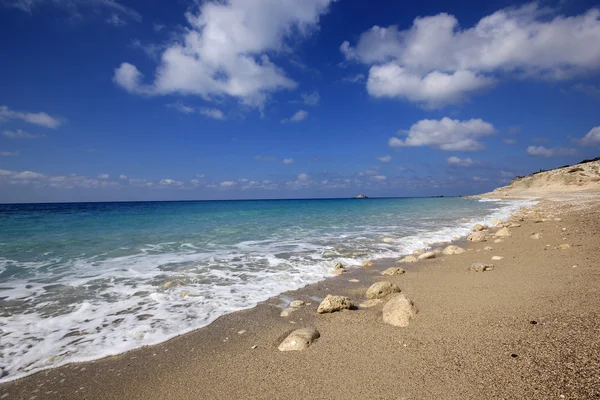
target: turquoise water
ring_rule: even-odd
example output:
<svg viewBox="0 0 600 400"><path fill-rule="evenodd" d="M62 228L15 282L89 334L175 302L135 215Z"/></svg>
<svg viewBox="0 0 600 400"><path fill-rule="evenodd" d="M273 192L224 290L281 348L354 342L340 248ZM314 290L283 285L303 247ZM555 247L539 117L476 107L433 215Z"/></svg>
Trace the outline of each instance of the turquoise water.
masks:
<svg viewBox="0 0 600 400"><path fill-rule="evenodd" d="M223 314L250 307L284 291L298 288L330 276L333 265L339 261L348 266L357 266L367 259L399 257L425 245L467 235L472 224L505 217L525 202L483 201L456 198L367 199L168 202L0 205L0 367L5 381L43 369L71 362L95 359L161 341L208 324Z"/></svg>

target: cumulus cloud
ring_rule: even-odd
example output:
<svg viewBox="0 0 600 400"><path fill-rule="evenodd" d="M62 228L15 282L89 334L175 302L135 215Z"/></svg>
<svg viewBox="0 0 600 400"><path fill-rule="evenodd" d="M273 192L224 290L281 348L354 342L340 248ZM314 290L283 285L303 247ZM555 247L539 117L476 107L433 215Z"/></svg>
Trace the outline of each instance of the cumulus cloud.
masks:
<svg viewBox="0 0 600 400"><path fill-rule="evenodd" d="M106 180L110 178L109 174L103 173L98 175L98 179Z"/></svg>
<svg viewBox="0 0 600 400"><path fill-rule="evenodd" d="M400 131L399 134L404 134L408 137L403 140L393 136L389 141L389 146L393 147L424 146L430 146L445 151L475 151L484 149L484 144L480 141L484 137L494 134L496 131L493 125L480 119L474 119L463 121L453 120L445 116L442 120L422 120L412 125L408 131Z"/></svg>
<svg viewBox="0 0 600 400"><path fill-rule="evenodd" d="M298 181L307 181L309 179L309 175L305 173L302 173L298 175L297 178Z"/></svg>
<svg viewBox="0 0 600 400"><path fill-rule="evenodd" d="M600 126L595 126L597 127L592 128L584 137L576 141L576 142L582 146L600 146Z"/></svg>
<svg viewBox="0 0 600 400"><path fill-rule="evenodd" d="M121 174L119 177L120 180L126 180L129 178L125 175Z"/></svg>
<svg viewBox="0 0 600 400"><path fill-rule="evenodd" d="M313 91L314 92L301 93L301 100L299 101L293 101L290 103L301 103L308 106L315 106L319 105L320 101L320 96L317 90Z"/></svg>
<svg viewBox="0 0 600 400"><path fill-rule="evenodd" d="M466 158L462 159L456 156L452 156L447 158L446 162L450 165L454 165L458 166L469 167L477 163L478 162L470 158Z"/></svg>
<svg viewBox="0 0 600 400"><path fill-rule="evenodd" d="M308 116L308 112L304 110L299 110L289 118L284 119L280 122L285 123L291 122L292 123L299 122L303 120Z"/></svg>
<svg viewBox="0 0 600 400"><path fill-rule="evenodd" d="M33 124L44 127L54 129L58 127L63 123L61 119L53 117L48 114L44 112L40 112L36 113L28 112L17 111L9 109L8 107L3 105L4 106L0 106L0 120L5 119L15 119L23 121L28 123Z"/></svg>
<svg viewBox="0 0 600 400"><path fill-rule="evenodd" d="M119 183L101 179L90 178L74 174L61 176L49 175L33 171L18 171L0 170L0 183L5 183L21 185L29 185L50 187L66 189L81 188L89 189L100 188L116 188L121 187Z"/></svg>
<svg viewBox="0 0 600 400"><path fill-rule="evenodd" d="M549 148L542 146L529 146L527 149L527 154L534 156L548 157L571 156L575 156L578 154L576 150L571 148L557 147L553 148Z"/></svg>
<svg viewBox="0 0 600 400"><path fill-rule="evenodd" d="M160 185L164 187L182 187L184 184L184 182L175 180L174 179L166 178L167 179L162 179L157 183Z"/></svg>
<svg viewBox="0 0 600 400"><path fill-rule="evenodd" d="M376 97L398 97L433 108L463 101L477 91L488 88L498 79L509 76L557 80L568 79L595 69L600 65L600 9L594 8L582 14L569 17L562 16L551 10L539 7L536 2L520 6L503 9L481 18L473 27L461 28L455 16L446 13L416 18L408 29L402 30L396 25L385 27L375 26L362 34L354 47L347 40L339 47L346 60L360 62L371 66L367 86L369 93Z"/></svg>
<svg viewBox="0 0 600 400"><path fill-rule="evenodd" d="M388 178L386 176L380 175L374 175L376 176L372 176L372 179L379 181L384 181Z"/></svg>
<svg viewBox="0 0 600 400"><path fill-rule="evenodd" d="M326 12L332 0L307 0L303 1L289 0L276 1L266 0L205 1L185 15L189 26L179 41L173 42L162 54L160 63L156 71L154 83L143 84L143 76L136 66L124 61L115 71L114 82L131 93L154 95L184 94L211 98L217 96L229 96L240 99L243 103L261 108L271 92L298 86L282 69L271 62L269 54L283 52L289 39L308 36L317 28L320 16Z"/></svg>
<svg viewBox="0 0 600 400"><path fill-rule="evenodd" d="M4 157L7 156L19 156L20 154L20 152L18 151L14 152L4 151L0 151L0 156Z"/></svg>
<svg viewBox="0 0 600 400"><path fill-rule="evenodd" d="M35 134L29 133L20 129L16 129L18 130L4 130L1 134L6 137L14 139L34 139L39 138L46 137L46 135L40 134Z"/></svg>
<svg viewBox="0 0 600 400"><path fill-rule="evenodd" d="M389 163L391 161L392 157L393 156L387 155L385 156L377 157L377 160L383 163Z"/></svg>
<svg viewBox="0 0 600 400"><path fill-rule="evenodd" d="M282 163L287 165L290 164L294 163L295 160L292 158L287 158L282 160Z"/></svg>
<svg viewBox="0 0 600 400"><path fill-rule="evenodd" d="M222 188L231 188L237 185L237 182L233 181L224 181L219 184L219 186Z"/></svg>

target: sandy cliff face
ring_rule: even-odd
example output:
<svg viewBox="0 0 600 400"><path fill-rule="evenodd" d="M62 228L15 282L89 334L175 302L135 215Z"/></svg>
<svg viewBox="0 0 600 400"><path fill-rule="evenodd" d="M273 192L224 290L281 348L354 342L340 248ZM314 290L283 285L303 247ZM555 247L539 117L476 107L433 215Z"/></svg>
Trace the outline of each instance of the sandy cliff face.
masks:
<svg viewBox="0 0 600 400"><path fill-rule="evenodd" d="M600 160L598 159L588 162L584 162L571 166L563 167L552 170L537 173L513 179L509 185L504 187L499 188L487 194L491 196L534 196L545 193L552 192L595 191L600 191Z"/></svg>

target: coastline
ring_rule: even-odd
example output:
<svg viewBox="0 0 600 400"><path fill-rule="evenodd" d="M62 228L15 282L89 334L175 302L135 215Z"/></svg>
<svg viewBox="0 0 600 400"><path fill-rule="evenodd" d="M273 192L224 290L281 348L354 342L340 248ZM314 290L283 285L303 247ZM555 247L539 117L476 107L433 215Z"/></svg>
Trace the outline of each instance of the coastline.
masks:
<svg viewBox="0 0 600 400"><path fill-rule="evenodd" d="M9 398L187 398L193 395L203 398L304 398L308 396L335 398L429 398L442 395L453 398L509 397L527 393L529 398L563 397L573 398L599 393L597 377L589 381L589 387L571 386L578 378L553 380L561 377L540 363L541 359L553 360L552 353L538 333L563 347L560 354L571 348L567 340L571 328L562 324L572 320L580 330L575 355L581 351L593 362L600 346L590 335L598 328L593 319L595 311L593 300L599 298L589 278L598 276L592 258L574 246L593 249L600 239L576 230L581 221L597 224L599 220L591 210L599 208L594 202L569 211L569 194L541 200L503 243L460 243L467 253L400 265L408 271L400 276L382 277L380 272L389 266L401 266L390 260L377 261L373 267L354 270L270 299L254 308L222 316L210 325L172 339L166 342L95 361L66 365L0 385L0 395ZM315 308L328 293L348 296L358 304L365 299L364 293L371 283L381 280L395 283L414 301L420 312L407 328L393 327L380 322L381 305L370 308L318 315ZM302 352L279 352L276 348L290 331L314 325L322 334L312 347ZM288 317L281 317L282 299L302 299L308 304ZM493 255L502 256L504 260L494 261L495 269L484 273L467 272L472 262L488 262ZM571 249L553 249L563 237L571 242ZM577 312L567 313L555 304L559 298ZM532 229L542 231L540 240L530 239ZM542 385L527 368L532 368L544 378ZM487 244L495 248L491 253L481 250ZM541 213L549 217L544 222L536 222ZM564 288L562 277L572 285ZM553 275L546 274L548 262ZM567 292L575 286L577 294Z"/></svg>

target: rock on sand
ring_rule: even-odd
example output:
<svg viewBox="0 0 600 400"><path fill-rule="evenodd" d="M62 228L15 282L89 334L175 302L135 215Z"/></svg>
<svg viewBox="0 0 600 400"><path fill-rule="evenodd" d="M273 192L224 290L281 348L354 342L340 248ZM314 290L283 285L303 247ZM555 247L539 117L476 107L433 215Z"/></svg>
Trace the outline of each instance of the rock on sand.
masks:
<svg viewBox="0 0 600 400"><path fill-rule="evenodd" d="M466 250L458 246L454 245L450 245L443 250L443 254L448 255L452 255L461 254L466 252Z"/></svg>
<svg viewBox="0 0 600 400"><path fill-rule="evenodd" d="M436 257L436 253L432 251L428 252L426 252L418 256L418 260L422 260L431 259Z"/></svg>
<svg viewBox="0 0 600 400"><path fill-rule="evenodd" d="M482 272L490 270L493 270L494 267L493 264L481 263L473 263L470 268L471 271L478 272Z"/></svg>
<svg viewBox="0 0 600 400"><path fill-rule="evenodd" d="M327 295L323 301L320 304L317 311L319 313L330 313L341 310L345 309L349 309L353 307L353 303L345 296L341 296Z"/></svg>
<svg viewBox="0 0 600 400"><path fill-rule="evenodd" d="M410 322L416 315L418 311L413 302L409 298L402 294L398 294L389 300L383 307L383 321L388 324L399 327L404 327L408 326Z"/></svg>
<svg viewBox="0 0 600 400"><path fill-rule="evenodd" d="M366 298L371 299L381 298L386 296L392 293L396 293L402 290L396 285L386 281L377 282L370 286L366 293Z"/></svg>
<svg viewBox="0 0 600 400"><path fill-rule="evenodd" d="M402 268L392 267L385 270L381 273L382 275L391 276L400 275L405 273L406 271Z"/></svg>
<svg viewBox="0 0 600 400"><path fill-rule="evenodd" d="M468 236L467 239L468 240L472 242L485 242L486 240L486 236L484 233L480 232L476 232Z"/></svg>
<svg viewBox="0 0 600 400"><path fill-rule="evenodd" d="M508 237L512 236L508 228L500 228L495 234L496 237Z"/></svg>
<svg viewBox="0 0 600 400"><path fill-rule="evenodd" d="M481 224L476 224L472 229L473 232L480 232L485 230L486 228L487 227Z"/></svg>
<svg viewBox="0 0 600 400"><path fill-rule="evenodd" d="M542 235L539 233L534 233L529 237L532 239L538 240L541 239Z"/></svg>
<svg viewBox="0 0 600 400"><path fill-rule="evenodd" d="M374 264L374 262L372 261L366 261L361 265L364 267L372 267Z"/></svg>
<svg viewBox="0 0 600 400"><path fill-rule="evenodd" d="M289 334L279 346L278 349L281 351L297 351L304 350L310 346L316 339L320 337L319 332L315 329L310 327L296 330Z"/></svg>
<svg viewBox="0 0 600 400"><path fill-rule="evenodd" d="M418 261L417 257L413 256L414 255L409 255L400 260L400 262L405 263L409 263L416 262Z"/></svg>

